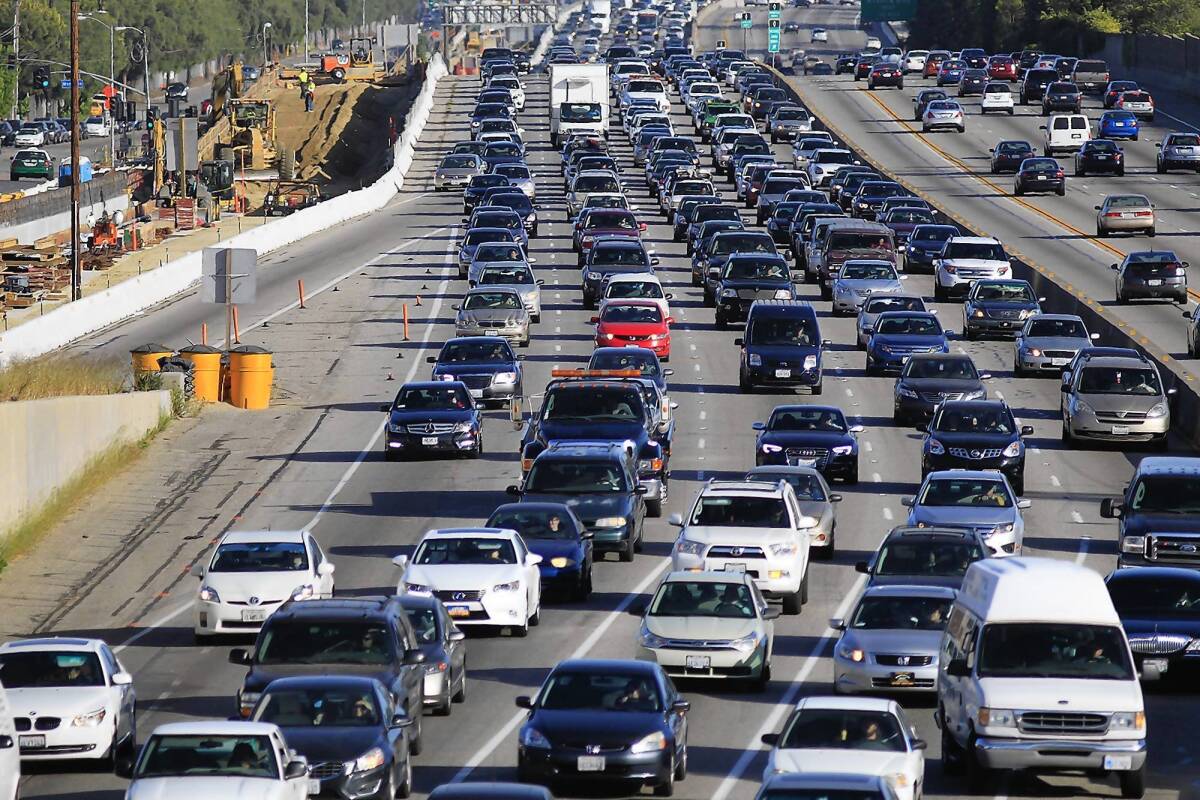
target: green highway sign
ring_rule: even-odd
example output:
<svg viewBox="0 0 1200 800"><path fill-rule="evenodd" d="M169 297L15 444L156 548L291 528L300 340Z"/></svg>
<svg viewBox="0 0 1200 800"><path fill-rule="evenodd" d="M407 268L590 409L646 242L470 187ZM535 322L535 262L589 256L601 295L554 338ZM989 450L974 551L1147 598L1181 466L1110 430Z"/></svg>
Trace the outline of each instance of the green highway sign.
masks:
<svg viewBox="0 0 1200 800"><path fill-rule="evenodd" d="M780 50L780 35L778 31L774 30L768 32L768 53L778 53Z"/></svg>
<svg viewBox="0 0 1200 800"><path fill-rule="evenodd" d="M740 25L741 29L751 29L753 24L752 19L750 12L746 12L742 14Z"/></svg>
<svg viewBox="0 0 1200 800"><path fill-rule="evenodd" d="M917 0L861 0L861 9L860 18L862 22L910 21L916 17Z"/></svg>
<svg viewBox="0 0 1200 800"><path fill-rule="evenodd" d="M781 3L773 0L768 6L768 19L781 19L781 10L782 6Z"/></svg>

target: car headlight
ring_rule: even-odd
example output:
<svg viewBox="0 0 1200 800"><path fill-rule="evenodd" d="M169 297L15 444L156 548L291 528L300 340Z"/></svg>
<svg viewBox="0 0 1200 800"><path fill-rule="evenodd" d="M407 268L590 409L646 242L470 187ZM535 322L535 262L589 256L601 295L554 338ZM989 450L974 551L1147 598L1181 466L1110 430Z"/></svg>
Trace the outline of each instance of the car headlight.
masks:
<svg viewBox="0 0 1200 800"><path fill-rule="evenodd" d="M782 451L783 447L773 444L767 443L761 444L761 450L765 453L777 453Z"/></svg>
<svg viewBox="0 0 1200 800"><path fill-rule="evenodd" d="M639 633L639 642L641 646L650 649L658 649L664 647L667 643L666 639L657 635L652 632L643 624Z"/></svg>
<svg viewBox="0 0 1200 800"><path fill-rule="evenodd" d="M407 592L418 594L431 594L431 587L427 585L416 583L406 581L404 585Z"/></svg>
<svg viewBox="0 0 1200 800"><path fill-rule="evenodd" d="M1121 551L1125 553L1136 554L1144 554L1146 550L1146 537L1143 535L1126 535L1121 540Z"/></svg>
<svg viewBox="0 0 1200 800"><path fill-rule="evenodd" d="M456 378L451 374L447 374L443 373L440 377L440 381L441 380L445 382L453 382Z"/></svg>
<svg viewBox="0 0 1200 800"><path fill-rule="evenodd" d="M806 355L802 367L804 371L809 371L817 368L817 355Z"/></svg>
<svg viewBox="0 0 1200 800"><path fill-rule="evenodd" d="M973 317L978 318L983 318L985 315L984 311L980 309L976 309L972 314Z"/></svg>
<svg viewBox="0 0 1200 800"><path fill-rule="evenodd" d="M456 424L453 429L454 433L467 433L472 431L472 423L464 421Z"/></svg>
<svg viewBox="0 0 1200 800"><path fill-rule="evenodd" d="M1007 458L1013 458L1019 456L1022 450L1022 442L1019 440L1011 443L1002 451L1002 455Z"/></svg>
<svg viewBox="0 0 1200 800"><path fill-rule="evenodd" d="M748 355L748 364L751 366L761 366L763 362L762 361L762 355L755 353Z"/></svg>
<svg viewBox="0 0 1200 800"><path fill-rule="evenodd" d="M243 717L248 717L250 713L261 697L261 692L242 692L239 697L239 706Z"/></svg>
<svg viewBox="0 0 1200 800"><path fill-rule="evenodd" d="M1035 309L1025 309L1020 312L1020 319L1024 320L1027 319L1035 313Z"/></svg>
<svg viewBox="0 0 1200 800"><path fill-rule="evenodd" d="M849 444L832 447L832 453L835 455L850 455L854 449L854 445Z"/></svg>
<svg viewBox="0 0 1200 800"><path fill-rule="evenodd" d="M1121 730L1143 730L1145 727L1145 715L1143 711L1135 712L1117 712L1112 715L1109 727Z"/></svg>
<svg viewBox="0 0 1200 800"><path fill-rule="evenodd" d="M550 565L555 568L565 568L573 565L576 562L570 558L560 556L550 559Z"/></svg>
<svg viewBox="0 0 1200 800"><path fill-rule="evenodd" d="M798 550L798 545L793 542L781 542L768 545L772 555L778 557L790 557L795 555Z"/></svg>
<svg viewBox="0 0 1200 800"><path fill-rule="evenodd" d="M595 527L600 528L618 528L623 527L626 523L626 518L619 516L611 516L598 519L595 523Z"/></svg>
<svg viewBox="0 0 1200 800"><path fill-rule="evenodd" d="M908 777L903 773L893 773L887 776L888 781L893 787L898 789L907 787L909 783Z"/></svg>
<svg viewBox="0 0 1200 800"><path fill-rule="evenodd" d="M551 745L547 738L541 732L531 727L527 727L521 730L520 739L521 745L527 748L544 749L550 749Z"/></svg>
<svg viewBox="0 0 1200 800"><path fill-rule="evenodd" d="M79 728L82 727L97 727L103 722L107 715L107 710L104 706L97 709L77 715L72 721L71 726Z"/></svg>
<svg viewBox="0 0 1200 800"><path fill-rule="evenodd" d="M1035 358L1039 358L1043 355L1042 351L1038 348L1030 348L1027 352L1029 356Z"/></svg>
<svg viewBox="0 0 1200 800"><path fill-rule="evenodd" d="M865 659L865 653L862 649L843 646L839 646L837 652L840 657L857 663L862 663Z"/></svg>
<svg viewBox="0 0 1200 800"><path fill-rule="evenodd" d="M640 459L638 463L639 472L643 473L660 471L663 466L663 460L660 458L652 458L650 459Z"/></svg>
<svg viewBox="0 0 1200 800"><path fill-rule="evenodd" d="M1079 399L1074 400L1075 414L1094 413L1094 411L1088 403Z"/></svg>
<svg viewBox="0 0 1200 800"><path fill-rule="evenodd" d="M904 387L898 387L897 392L900 396L914 399L918 397L917 392L908 388Z"/></svg>
<svg viewBox="0 0 1200 800"><path fill-rule="evenodd" d="M353 771L358 772L363 772L380 768L385 764L385 757L382 749L378 747L374 747L356 759L354 763Z"/></svg>
<svg viewBox="0 0 1200 800"><path fill-rule="evenodd" d="M1147 411L1147 416L1155 418L1165 416L1168 412L1167 404L1161 402L1156 404Z"/></svg>
<svg viewBox="0 0 1200 800"><path fill-rule="evenodd" d="M945 454L945 448L939 440L931 439L928 442L928 450L930 455L941 455Z"/></svg>
<svg viewBox="0 0 1200 800"><path fill-rule="evenodd" d="M499 373L496 373L493 378L493 382L498 383L515 383L517 376L515 372L503 372Z"/></svg>
<svg viewBox="0 0 1200 800"><path fill-rule="evenodd" d="M969 400L974 400L985 399L987 394L986 389L980 388L966 394L964 399Z"/></svg>
<svg viewBox="0 0 1200 800"><path fill-rule="evenodd" d="M1008 709L998 709L986 707L980 707L978 714L978 724L982 727L1015 727L1017 723L1015 711Z"/></svg>
<svg viewBox="0 0 1200 800"><path fill-rule="evenodd" d="M886 344L881 344L877 346L881 352L891 354L893 351L893 346Z"/></svg>
<svg viewBox="0 0 1200 800"><path fill-rule="evenodd" d="M705 549L705 544L703 543L688 539L681 536L676 542L675 548L677 553L681 555L698 556L703 556Z"/></svg>
<svg viewBox="0 0 1200 800"><path fill-rule="evenodd" d="M654 752L663 750L667 745L666 736L662 733L657 731L644 737L633 744L630 748L630 754L638 754Z"/></svg>
<svg viewBox="0 0 1200 800"><path fill-rule="evenodd" d="M746 654L753 652L759 645L760 639L758 632L754 631L744 637L730 641L730 645L736 650L741 653Z"/></svg>
<svg viewBox="0 0 1200 800"><path fill-rule="evenodd" d="M597 272L590 271L586 273L586 279L589 280L596 281L601 280L602 276L601 273Z"/></svg>
<svg viewBox="0 0 1200 800"><path fill-rule="evenodd" d="M215 603L220 602L220 598L218 592L210 586L202 586L199 592L199 596L202 601L211 602Z"/></svg>
<svg viewBox="0 0 1200 800"><path fill-rule="evenodd" d="M449 669L449 664L445 661L437 661L435 662L429 662L424 665L424 670L427 675L445 672Z"/></svg>
<svg viewBox="0 0 1200 800"><path fill-rule="evenodd" d="M496 592L513 592L518 591L521 587L521 580L515 580L508 582L496 584L492 587L491 591Z"/></svg>
<svg viewBox="0 0 1200 800"><path fill-rule="evenodd" d="M721 297L729 298L733 298L737 296L736 290L731 288L726 288L721 291Z"/></svg>

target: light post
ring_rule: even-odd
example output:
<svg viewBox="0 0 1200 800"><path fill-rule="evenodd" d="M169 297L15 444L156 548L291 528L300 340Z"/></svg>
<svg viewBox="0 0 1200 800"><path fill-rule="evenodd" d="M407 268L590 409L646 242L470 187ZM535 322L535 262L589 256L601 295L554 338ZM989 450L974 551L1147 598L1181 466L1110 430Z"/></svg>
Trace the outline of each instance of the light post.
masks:
<svg viewBox="0 0 1200 800"><path fill-rule="evenodd" d="M269 21L263 22L262 31L264 54L264 58L263 67L265 71L268 68L270 63L269 57L268 36L268 29L272 28L272 23Z"/></svg>
<svg viewBox="0 0 1200 800"><path fill-rule="evenodd" d="M107 123L109 133L110 147L109 152L113 167L116 167L115 148L115 142L114 117L112 113L112 107L116 92L115 79L115 26L108 23L98 18L93 14L109 14L104 8L96 11L78 15L78 20L90 19L108 28L110 35L110 82L109 87L111 93L108 98L110 107L109 119Z"/></svg>
<svg viewBox="0 0 1200 800"><path fill-rule="evenodd" d="M305 0L305 6L304 17L305 23L304 46L304 67L307 68L309 59L309 0Z"/></svg>
<svg viewBox="0 0 1200 800"><path fill-rule="evenodd" d="M134 31L141 37L142 45L143 85L144 89L146 110L145 111L145 118L148 122L149 116L149 110L151 106L150 91L150 76L148 60L149 45L147 35L145 31L134 26L116 26L115 30L120 32L127 31Z"/></svg>

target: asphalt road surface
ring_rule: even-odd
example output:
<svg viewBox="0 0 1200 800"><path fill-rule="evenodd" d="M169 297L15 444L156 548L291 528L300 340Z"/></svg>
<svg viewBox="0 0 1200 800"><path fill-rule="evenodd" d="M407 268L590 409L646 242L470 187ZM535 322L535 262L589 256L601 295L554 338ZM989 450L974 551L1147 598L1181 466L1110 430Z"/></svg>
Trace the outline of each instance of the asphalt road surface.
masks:
<svg viewBox="0 0 1200 800"><path fill-rule="evenodd" d="M296 244L264 261L257 304L242 309L243 339L254 343L266 319L274 335L284 325L293 349L320 347L305 336L306 314L291 308L296 278L304 278L322 313L343 316L348 343L319 385L323 413L298 450L281 457L270 454L238 480L263 487L240 513L238 529L311 527L335 563L339 595L389 592L399 575L389 559L434 526L481 523L518 476L517 436L503 412L489 411L482 460L386 463L378 450L382 418L374 409L407 378L426 376L424 357L452 334L448 306L466 290L455 275L453 243L461 229L460 198L429 191L432 166L462 134L479 83L472 77L450 77L439 86L437 111L422 141L406 190L382 212ZM738 393L735 332L719 332L689 279L688 262L633 172L629 147L614 130L615 151L630 175L649 243L663 260L659 272L675 297L671 394L679 404L670 497L662 519L647 520L645 551L631 564L598 563L592 599L580 604L548 603L529 639L472 635L468 643L469 697L448 719L425 719L425 752L414 762L417 797L449 779L515 779L516 728L522 718L512 698L532 691L557 661L573 656L632 657L639 620L626 610L663 575L675 531L664 522L668 513L686 510L703 480L740 475L754 463L751 424L794 396ZM776 729L797 697L830 691L830 618L843 616L863 585L852 564L869 556L888 529L906 518L900 500L919 482L919 434L891 424L891 379L864 377L863 354L853 347L853 319L830 317L828 304L817 301L824 336L833 340L822 402L838 404L867 430L861 435L861 484L839 487L838 554L832 562L812 564L810 602L799 616L777 622L774 680L765 694L749 694L710 684L680 684L690 700L690 775L676 790L683 798L751 798L766 760L759 735ZM119 655L136 678L141 740L160 722L230 715L244 670L226 662L227 646L193 646L188 608L197 586L185 574L198 546L166 542L162 564L134 551L121 568L136 574L121 581L118 569L104 570L58 619L55 630L93 633L123 646ZM1026 554L1075 560L1104 573L1115 565L1115 526L1098 518L1098 501L1124 486L1137 456L1115 451L1067 452L1058 444L1058 385L1055 381L1011 378L1009 342L954 342L996 377L989 388L1034 429L1027 465ZM581 366L593 349L588 312L582 309L557 156L548 146L546 81L531 78L523 120L539 185L541 235L531 248L544 289L543 312L526 362L526 387L541 387L554 367ZM1170 798L1197 774L1192 726L1198 707L1194 696L1149 692L1149 797ZM78 350L117 352L152 338L178 343L206 321L215 329L221 318L191 295L83 342ZM124 782L86 767L58 766L24 779L21 797L117 800ZM1117 784L1080 777L1021 777L995 785L996 796L1116 797ZM931 703L905 701L929 742L926 797L961 797L963 784L942 777ZM407 342L401 341L400 308L417 294L424 295ZM917 276L908 285L930 296L930 278ZM710 46L721 29L702 28L700 46ZM849 44L859 33L839 28L834 42ZM219 498L226 489L201 483L195 490ZM690 123L676 104L677 129L690 132ZM959 308L945 304L940 314L954 321ZM587 796L620 797L620 792L587 791ZM800 286L802 294L816 301L812 286ZM97 519L98 529L121 521Z"/></svg>

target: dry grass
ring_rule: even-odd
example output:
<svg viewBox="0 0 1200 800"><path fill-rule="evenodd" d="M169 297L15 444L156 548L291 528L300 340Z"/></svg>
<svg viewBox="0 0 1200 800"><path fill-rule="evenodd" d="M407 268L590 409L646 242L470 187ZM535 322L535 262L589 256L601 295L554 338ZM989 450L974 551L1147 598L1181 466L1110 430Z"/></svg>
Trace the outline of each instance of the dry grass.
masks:
<svg viewBox="0 0 1200 800"><path fill-rule="evenodd" d="M113 359L99 359L74 356L48 356L14 363L0 370L0 402L38 399L51 397L112 394L122 391L129 369L126 362Z"/></svg>

